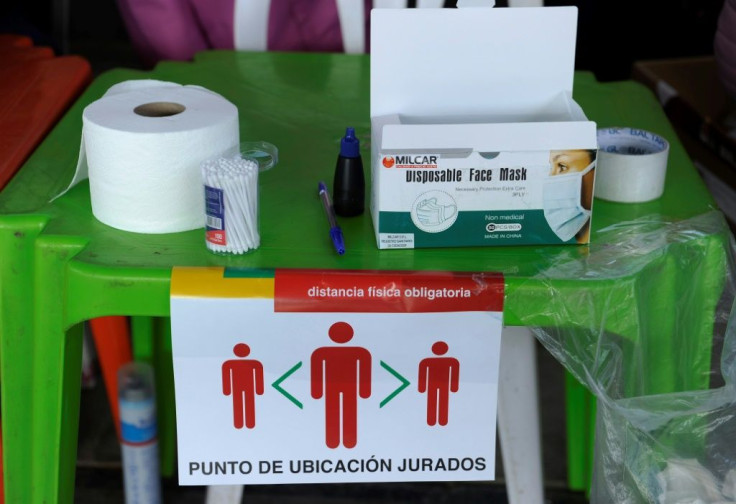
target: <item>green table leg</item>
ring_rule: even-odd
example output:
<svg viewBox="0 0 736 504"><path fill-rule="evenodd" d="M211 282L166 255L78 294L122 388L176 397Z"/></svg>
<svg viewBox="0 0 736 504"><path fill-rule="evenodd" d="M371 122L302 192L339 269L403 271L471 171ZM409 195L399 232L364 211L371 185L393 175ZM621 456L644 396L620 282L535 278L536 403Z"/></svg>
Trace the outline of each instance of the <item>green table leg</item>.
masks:
<svg viewBox="0 0 736 504"><path fill-rule="evenodd" d="M171 320L167 317L160 317L155 319L155 332L157 336L155 340L155 366L157 389L157 405L159 428L159 442L161 457L161 470L163 475L169 477L174 474L176 462L176 426L172 346L171 341Z"/></svg>
<svg viewBox="0 0 736 504"><path fill-rule="evenodd" d="M65 325L64 302L66 275L65 265L85 244L80 241L65 241L53 236L38 236L45 224L45 218L38 216L20 216L16 219L7 219L1 228L0 274L3 304L0 308L0 336L2 347L0 366L4 446L5 491L6 502L14 504L73 502L80 398L82 326L77 324L67 332Z"/></svg>
<svg viewBox="0 0 736 504"><path fill-rule="evenodd" d="M135 316L130 317L131 323L131 335L133 355L133 360L141 362L145 362L153 365L154 355L154 330L152 317L142 316Z"/></svg>
<svg viewBox="0 0 736 504"><path fill-rule="evenodd" d="M668 251L660 260L652 261L633 286L635 298L640 300L632 309L631 316L637 319L641 334L623 333L626 351L623 365L625 386L616 394L609 394L615 399L622 397L635 397L705 389L709 389L714 325L714 315L724 287L727 270L727 235L719 233L695 240L671 243Z"/></svg>
<svg viewBox="0 0 736 504"><path fill-rule="evenodd" d="M4 469L5 502L12 503L31 502L32 481L31 476L31 460L24 452L32 445L32 435L27 426L31 419L32 405L28 395L33 385L32 372L25 359L18 357L32 355L34 347L31 330L33 323L33 316L29 301L33 288L33 248L35 239L45 225L45 220L28 217L16 217L0 228L0 233L4 239L0 239L0 287L0 339L2 343L0 354L0 388L2 392L3 465Z"/></svg>
<svg viewBox="0 0 736 504"><path fill-rule="evenodd" d="M578 491L589 490L591 482L592 455L594 440L595 417L591 418L590 411L595 408L595 399L592 394L569 373L565 372L566 393L565 398L567 443L568 485L570 489Z"/></svg>

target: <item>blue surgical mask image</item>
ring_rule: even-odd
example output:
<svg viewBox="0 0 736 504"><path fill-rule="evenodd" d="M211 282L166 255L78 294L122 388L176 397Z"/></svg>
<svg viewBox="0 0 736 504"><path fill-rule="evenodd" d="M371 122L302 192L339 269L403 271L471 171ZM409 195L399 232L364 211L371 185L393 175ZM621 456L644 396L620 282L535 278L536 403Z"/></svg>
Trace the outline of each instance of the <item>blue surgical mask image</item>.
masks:
<svg viewBox="0 0 736 504"><path fill-rule="evenodd" d="M550 176L545 182L543 194L544 215L552 231L564 242L571 240L584 226L590 218L591 211L583 207L581 202L583 176L593 169L595 162L594 160L582 171L559 175Z"/></svg>

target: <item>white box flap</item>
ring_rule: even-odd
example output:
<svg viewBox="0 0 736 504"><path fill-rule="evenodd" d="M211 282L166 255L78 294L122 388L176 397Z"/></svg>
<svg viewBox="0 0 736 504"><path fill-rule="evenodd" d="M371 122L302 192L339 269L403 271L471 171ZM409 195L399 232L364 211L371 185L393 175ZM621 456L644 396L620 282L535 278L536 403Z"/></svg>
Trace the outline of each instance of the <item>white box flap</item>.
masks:
<svg viewBox="0 0 736 504"><path fill-rule="evenodd" d="M485 152L551 150L563 148L568 149L595 149L597 145L596 124L587 120L581 108L570 96L568 92L560 92L549 108L508 115L415 117L402 114L393 114L372 117L373 137L383 152L430 151L437 152L456 149Z"/></svg>
<svg viewBox="0 0 736 504"><path fill-rule="evenodd" d="M485 152L520 151L533 151L563 149L596 149L596 123L586 121L510 123L460 124L398 124L398 115L373 117L372 128L380 128L381 133L376 137L382 153L415 152L474 151Z"/></svg>
<svg viewBox="0 0 736 504"><path fill-rule="evenodd" d="M539 8L408 9L373 9L371 16L371 117L399 113L415 117L454 116L513 115L546 108L558 98L560 92L572 92L577 21L577 7L543 7Z"/></svg>

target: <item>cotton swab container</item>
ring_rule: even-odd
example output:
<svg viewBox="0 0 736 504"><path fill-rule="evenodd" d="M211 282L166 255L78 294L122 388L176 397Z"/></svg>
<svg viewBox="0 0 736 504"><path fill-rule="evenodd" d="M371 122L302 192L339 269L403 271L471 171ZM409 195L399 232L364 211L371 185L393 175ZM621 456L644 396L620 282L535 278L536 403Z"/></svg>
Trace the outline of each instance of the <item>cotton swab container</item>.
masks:
<svg viewBox="0 0 736 504"><path fill-rule="evenodd" d="M248 142L241 145L240 152L236 154L227 154L202 161L201 166L204 187L206 222L206 245L211 252L226 254L243 254L257 249L260 245L259 223L258 184L259 172L272 168L277 162L277 147L265 142Z"/></svg>

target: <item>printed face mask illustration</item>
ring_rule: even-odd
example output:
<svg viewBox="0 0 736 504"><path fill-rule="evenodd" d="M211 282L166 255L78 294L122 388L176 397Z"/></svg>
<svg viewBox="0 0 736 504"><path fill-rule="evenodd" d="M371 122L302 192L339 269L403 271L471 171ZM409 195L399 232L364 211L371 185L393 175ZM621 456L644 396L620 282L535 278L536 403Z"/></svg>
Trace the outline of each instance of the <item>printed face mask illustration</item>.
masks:
<svg viewBox="0 0 736 504"><path fill-rule="evenodd" d="M577 234L590 219L591 211L583 207L581 200L583 176L592 170L595 165L594 160L582 171L550 176L545 182L543 200L545 217L549 226L562 241L567 242Z"/></svg>
<svg viewBox="0 0 736 504"><path fill-rule="evenodd" d="M455 215L457 211L456 205L438 205L436 197L421 201L417 206L416 213L418 221L425 226L438 226L444 223Z"/></svg>

